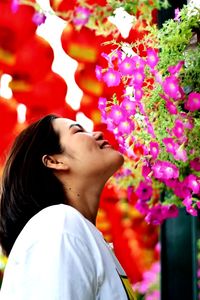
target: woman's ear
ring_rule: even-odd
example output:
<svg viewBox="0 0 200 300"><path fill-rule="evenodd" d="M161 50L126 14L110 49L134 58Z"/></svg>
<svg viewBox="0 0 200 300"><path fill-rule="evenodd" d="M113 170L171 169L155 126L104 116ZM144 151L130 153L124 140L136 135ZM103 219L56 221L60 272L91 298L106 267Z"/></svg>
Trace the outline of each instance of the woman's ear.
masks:
<svg viewBox="0 0 200 300"><path fill-rule="evenodd" d="M43 163L46 167L51 168L57 170L68 170L69 168L66 164L65 162L64 162L56 156L54 155L43 155L42 160Z"/></svg>

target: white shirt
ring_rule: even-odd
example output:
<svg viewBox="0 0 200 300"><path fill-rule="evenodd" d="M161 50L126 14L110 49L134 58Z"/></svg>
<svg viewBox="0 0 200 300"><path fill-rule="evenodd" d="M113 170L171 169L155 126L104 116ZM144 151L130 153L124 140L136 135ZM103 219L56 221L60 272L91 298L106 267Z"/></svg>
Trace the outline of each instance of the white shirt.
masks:
<svg viewBox="0 0 200 300"><path fill-rule="evenodd" d="M51 206L44 209L37 214L27 223L17 239L10 253L4 274L2 286L0 293L0 300L107 300L121 300L134 299L132 290L125 273L109 246L104 240L102 235L94 225L75 209L67 205L61 204Z"/></svg>

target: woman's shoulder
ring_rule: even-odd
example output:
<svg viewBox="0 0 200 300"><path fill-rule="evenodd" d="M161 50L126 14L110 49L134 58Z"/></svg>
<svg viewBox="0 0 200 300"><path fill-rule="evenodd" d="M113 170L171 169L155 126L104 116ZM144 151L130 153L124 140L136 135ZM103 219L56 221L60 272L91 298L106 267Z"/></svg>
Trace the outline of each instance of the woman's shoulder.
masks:
<svg viewBox="0 0 200 300"><path fill-rule="evenodd" d="M64 234L68 234L77 237L82 237L85 230L87 226L87 222L82 214L74 208L68 205L62 204L58 204L47 207L43 209L31 218L27 223L19 235L15 243L14 247L20 248L22 247L27 249L31 247L35 244L42 241L46 241L46 242L55 240L58 236L62 236Z"/></svg>

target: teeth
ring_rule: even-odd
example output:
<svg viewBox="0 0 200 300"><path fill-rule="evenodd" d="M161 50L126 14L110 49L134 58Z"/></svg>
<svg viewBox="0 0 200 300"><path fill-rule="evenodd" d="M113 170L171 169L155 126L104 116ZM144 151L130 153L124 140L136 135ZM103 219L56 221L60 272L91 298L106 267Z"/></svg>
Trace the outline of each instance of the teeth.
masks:
<svg viewBox="0 0 200 300"><path fill-rule="evenodd" d="M101 146L100 148L102 148L100 149L104 148L104 146L110 145L106 142L104 142Z"/></svg>

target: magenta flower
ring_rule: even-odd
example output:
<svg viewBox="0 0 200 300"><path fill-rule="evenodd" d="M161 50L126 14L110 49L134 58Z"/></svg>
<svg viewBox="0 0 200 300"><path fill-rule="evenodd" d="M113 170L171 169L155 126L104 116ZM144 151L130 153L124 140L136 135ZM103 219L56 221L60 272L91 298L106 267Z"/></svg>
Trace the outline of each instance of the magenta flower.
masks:
<svg viewBox="0 0 200 300"><path fill-rule="evenodd" d="M165 138L162 140L165 145L166 149L166 150L168 153L175 154L177 148L177 144L174 142L173 138Z"/></svg>
<svg viewBox="0 0 200 300"><path fill-rule="evenodd" d="M95 70L96 78L100 81L102 78L102 67L97 65L96 64Z"/></svg>
<svg viewBox="0 0 200 300"><path fill-rule="evenodd" d="M132 82L134 86L141 86L144 80L145 75L144 74L143 70L141 69L135 69L133 73L133 77L131 82Z"/></svg>
<svg viewBox="0 0 200 300"><path fill-rule="evenodd" d="M125 110L121 107L118 105L113 105L111 108L110 113L109 111L108 117L112 119L113 120L115 124L119 124L121 122L126 120L127 115L126 110Z"/></svg>
<svg viewBox="0 0 200 300"><path fill-rule="evenodd" d="M194 170L199 172L200 170L200 157L196 157L196 158L190 161L190 167Z"/></svg>
<svg viewBox="0 0 200 300"><path fill-rule="evenodd" d="M43 13L37 12L35 12L32 18L33 23L37 24L35 25L40 25L44 23L46 19L46 17Z"/></svg>
<svg viewBox="0 0 200 300"><path fill-rule="evenodd" d="M11 9L12 13L16 13L18 11L20 3L20 0L12 0L11 5Z"/></svg>
<svg viewBox="0 0 200 300"><path fill-rule="evenodd" d="M163 79L162 80L162 75L158 70L152 69L151 71L155 78L156 82L157 82L161 85L162 85Z"/></svg>
<svg viewBox="0 0 200 300"><path fill-rule="evenodd" d="M153 166L152 167L153 174L155 178L162 180L170 179L174 178L175 179L179 177L179 169L173 164L168 161L163 161L157 160Z"/></svg>
<svg viewBox="0 0 200 300"><path fill-rule="evenodd" d="M197 216L198 215L197 211L194 207L190 206L192 207L186 207L186 211L193 216Z"/></svg>
<svg viewBox="0 0 200 300"><path fill-rule="evenodd" d="M125 109L128 115L128 116L132 116L135 115L136 111L136 103L137 102L133 101L130 100L126 98L122 101L120 106L124 109Z"/></svg>
<svg viewBox="0 0 200 300"><path fill-rule="evenodd" d="M157 225L155 226L162 224L162 223L164 219L162 213L162 208L161 204L158 204L154 206L150 209L145 218L145 220L148 224Z"/></svg>
<svg viewBox="0 0 200 300"><path fill-rule="evenodd" d="M118 131L123 134L129 134L134 130L135 126L133 121L131 120L126 119L126 120L121 121L118 126Z"/></svg>
<svg viewBox="0 0 200 300"><path fill-rule="evenodd" d="M178 197L182 199L186 198L187 197L191 196L191 193L189 189L185 180L181 181L183 182L177 181L174 187L173 188L174 194Z"/></svg>
<svg viewBox="0 0 200 300"><path fill-rule="evenodd" d="M200 109L200 93L193 92L191 93L190 93L187 100L185 104L185 108L190 111L195 111Z"/></svg>
<svg viewBox="0 0 200 300"><path fill-rule="evenodd" d="M132 75L135 67L135 63L133 59L134 58L126 57L118 66L119 70L122 74L123 75Z"/></svg>
<svg viewBox="0 0 200 300"><path fill-rule="evenodd" d="M137 56L135 56L132 58L135 64L135 69L143 69L144 70L145 65L145 61L139 56L135 55Z"/></svg>
<svg viewBox="0 0 200 300"><path fill-rule="evenodd" d="M187 153L185 149L183 149L183 145L182 145L178 147L177 148L175 154L173 154L174 158L177 160L185 162L189 159L188 158Z"/></svg>
<svg viewBox="0 0 200 300"><path fill-rule="evenodd" d="M184 127L188 129L193 129L194 127L194 122L193 118L184 112L181 112L180 114L181 116L184 120Z"/></svg>
<svg viewBox="0 0 200 300"><path fill-rule="evenodd" d="M79 6L80 7L75 8L73 22L75 25L79 25L83 26L83 25L87 24L90 16L90 10L88 8Z"/></svg>
<svg viewBox="0 0 200 300"><path fill-rule="evenodd" d="M169 204L171 205L163 205L162 208L162 214L164 218L165 219L169 218L173 218L177 217L179 213L178 210L177 206L173 204Z"/></svg>
<svg viewBox="0 0 200 300"><path fill-rule="evenodd" d="M174 20L179 22L180 20L180 10L181 9L177 8L175 10L175 15Z"/></svg>
<svg viewBox="0 0 200 300"><path fill-rule="evenodd" d="M174 66L170 66L169 65L168 70L171 75L174 75L178 73L184 64L184 61L180 61Z"/></svg>
<svg viewBox="0 0 200 300"><path fill-rule="evenodd" d="M177 108L175 104L169 100L167 101L166 102L166 107L168 111L171 115L176 115L178 112Z"/></svg>
<svg viewBox="0 0 200 300"><path fill-rule="evenodd" d="M193 197L190 196L186 197L183 201L184 206L185 204L186 210L187 212L193 216L197 216L197 210L193 208L195 207L192 206L192 198Z"/></svg>
<svg viewBox="0 0 200 300"><path fill-rule="evenodd" d="M172 189L174 189L177 185L178 183L179 185L179 181L176 179L169 179L164 181L166 185L167 186L171 188Z"/></svg>
<svg viewBox="0 0 200 300"><path fill-rule="evenodd" d="M105 110L107 102L107 99L102 97L100 97L98 101L98 107L101 111L104 110Z"/></svg>
<svg viewBox="0 0 200 300"><path fill-rule="evenodd" d="M175 121L175 125L172 130L174 134L177 138L180 138L184 133L184 127L183 122L179 119L178 119Z"/></svg>
<svg viewBox="0 0 200 300"><path fill-rule="evenodd" d="M143 92L142 88L136 87L138 88L135 88L134 92L134 96L136 101L140 101L142 98L144 93Z"/></svg>
<svg viewBox="0 0 200 300"><path fill-rule="evenodd" d="M112 56L104 52L102 52L101 55L105 60L107 60L109 66L112 67L113 67L112 60Z"/></svg>
<svg viewBox="0 0 200 300"><path fill-rule="evenodd" d="M107 85L108 87L117 86L121 83L120 82L121 76L119 72L112 69L107 69L109 70L105 72L103 76L103 80Z"/></svg>
<svg viewBox="0 0 200 300"><path fill-rule="evenodd" d="M200 190L200 186L199 184L198 177L192 174L191 174L185 178L186 182L187 182L187 186L191 189L194 194L198 194Z"/></svg>
<svg viewBox="0 0 200 300"><path fill-rule="evenodd" d="M142 167L142 175L145 179L146 180L150 180L150 176L151 170L150 166L148 164L144 164Z"/></svg>
<svg viewBox="0 0 200 300"><path fill-rule="evenodd" d="M116 125L113 120L113 119L108 117L107 119L106 117L106 122L105 122L107 126L107 129L112 132L116 129Z"/></svg>
<svg viewBox="0 0 200 300"><path fill-rule="evenodd" d="M176 99L174 100L178 99L179 95L179 88L178 79L174 76L169 76L168 78L167 76L163 82L162 86L165 93L170 97Z"/></svg>
<svg viewBox="0 0 200 300"><path fill-rule="evenodd" d="M135 192L136 192L136 194L140 200L144 201L148 201L152 196L153 191L152 186L148 183L144 181L140 181L140 182Z"/></svg>
<svg viewBox="0 0 200 300"><path fill-rule="evenodd" d="M142 199L138 199L135 205L135 207L140 213L145 214L149 211L149 208L147 203L146 202L141 200Z"/></svg>
<svg viewBox="0 0 200 300"><path fill-rule="evenodd" d="M156 134L155 136L154 130L152 124L149 122L150 121L145 118L146 123L147 127L147 132L153 137L151 138L156 138Z"/></svg>
<svg viewBox="0 0 200 300"><path fill-rule="evenodd" d="M150 153L154 160L155 159L156 159L159 153L159 146L157 142L150 142Z"/></svg>
<svg viewBox="0 0 200 300"><path fill-rule="evenodd" d="M147 49L147 64L152 68L154 68L157 64L159 60L158 55L155 49Z"/></svg>

